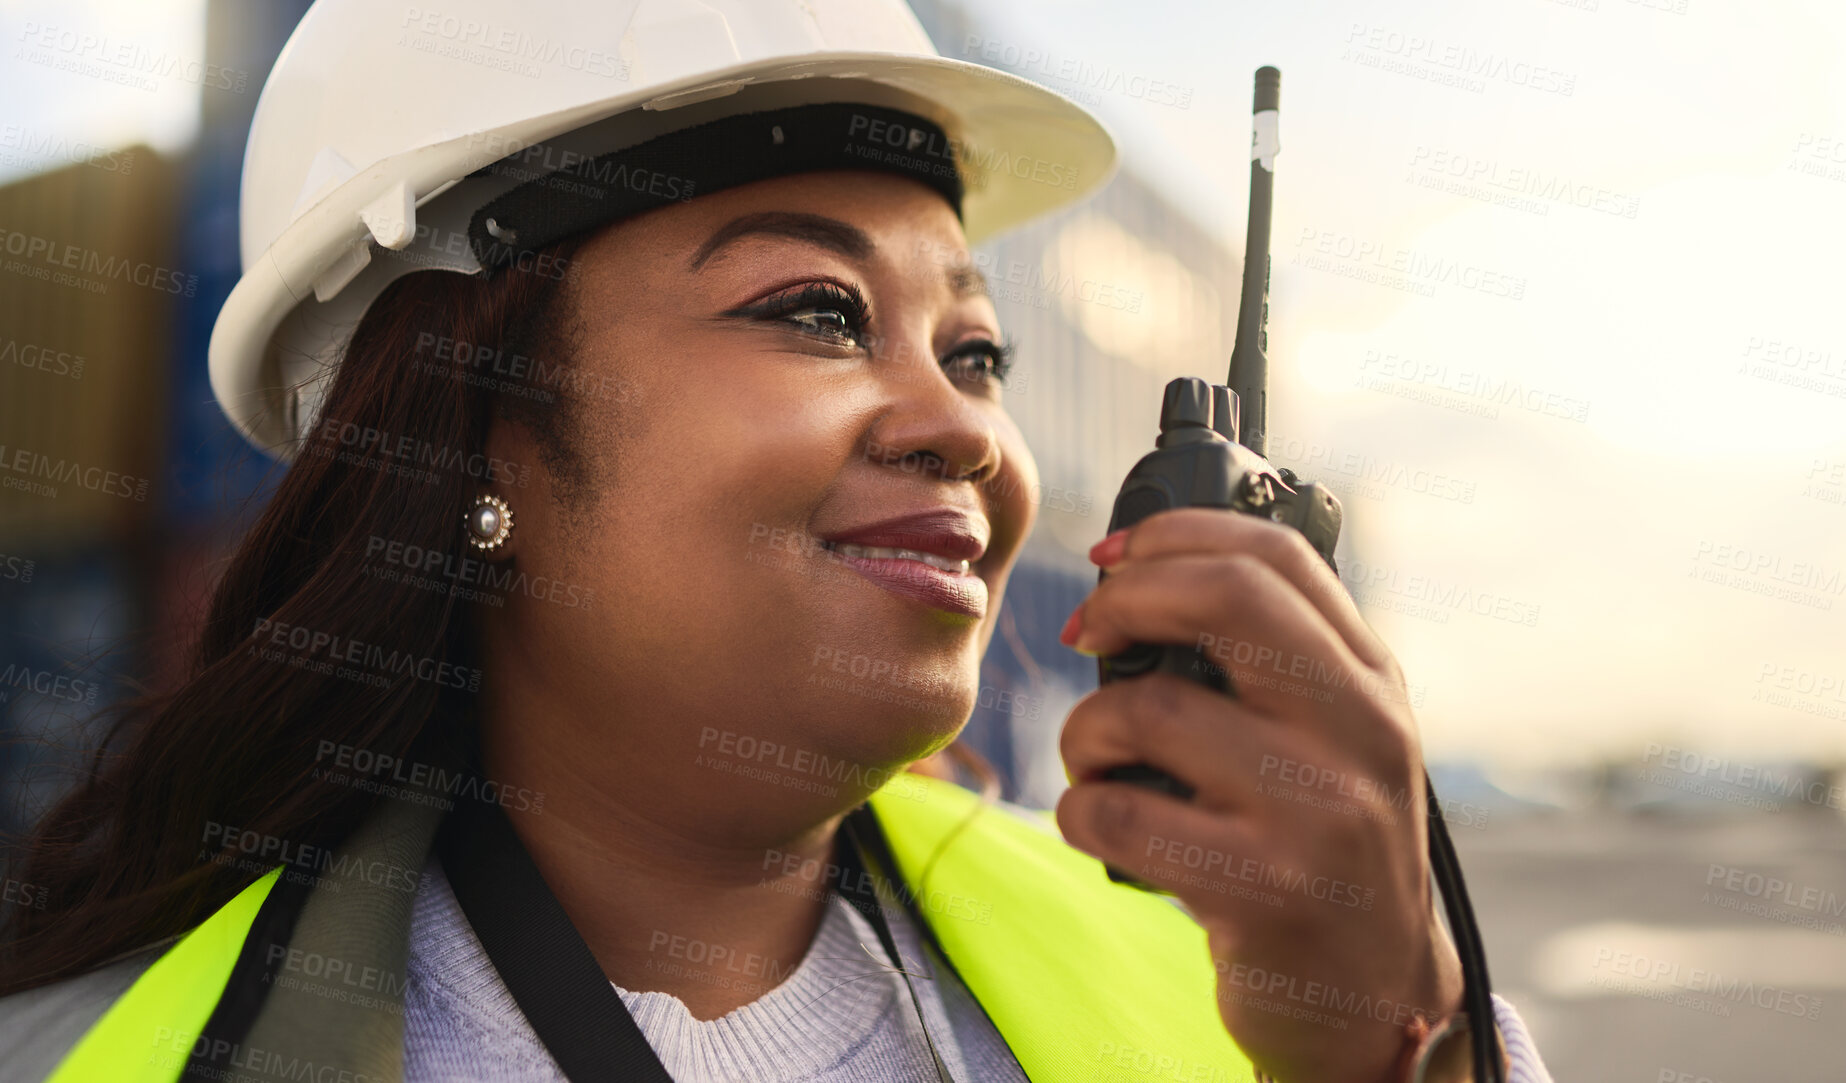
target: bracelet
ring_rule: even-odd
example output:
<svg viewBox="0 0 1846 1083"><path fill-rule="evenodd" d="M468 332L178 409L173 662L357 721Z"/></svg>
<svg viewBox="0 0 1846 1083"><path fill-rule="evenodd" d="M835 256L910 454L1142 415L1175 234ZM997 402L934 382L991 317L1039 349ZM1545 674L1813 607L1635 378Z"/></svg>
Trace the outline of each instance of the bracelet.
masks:
<svg viewBox="0 0 1846 1083"><path fill-rule="evenodd" d="M1405 1077L1409 1083L1481 1083L1472 1079L1472 1042L1468 1014L1461 1010L1446 1019L1417 1051L1409 1074ZM1495 1050L1503 1067L1503 1074L1510 1074L1504 1039L1495 1020L1493 1027Z"/></svg>
<svg viewBox="0 0 1846 1083"><path fill-rule="evenodd" d="M1405 1027L1404 1045L1395 1063L1391 1079L1412 1083L1463 1083L1471 1080L1472 1068L1469 1055L1472 1051L1467 1013L1463 1011L1449 1016L1439 1027L1432 1028L1427 1018L1419 1014ZM1496 1021L1494 1029L1496 1045L1504 1065L1506 1061L1505 1045ZM1253 1068L1255 1083L1278 1083L1275 1079L1260 1069Z"/></svg>

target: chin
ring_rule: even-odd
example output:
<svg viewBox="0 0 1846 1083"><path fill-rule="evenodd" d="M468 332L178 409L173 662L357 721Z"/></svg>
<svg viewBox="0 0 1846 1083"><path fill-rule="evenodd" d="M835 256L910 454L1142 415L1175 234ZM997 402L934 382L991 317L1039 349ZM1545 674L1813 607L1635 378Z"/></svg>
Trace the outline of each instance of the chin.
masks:
<svg viewBox="0 0 1846 1083"><path fill-rule="evenodd" d="M933 753L954 740L972 713L975 697L971 689L949 698L924 700L920 697L880 699L851 696L822 709L821 717L836 720L823 740L837 750L837 757L871 767L895 769Z"/></svg>

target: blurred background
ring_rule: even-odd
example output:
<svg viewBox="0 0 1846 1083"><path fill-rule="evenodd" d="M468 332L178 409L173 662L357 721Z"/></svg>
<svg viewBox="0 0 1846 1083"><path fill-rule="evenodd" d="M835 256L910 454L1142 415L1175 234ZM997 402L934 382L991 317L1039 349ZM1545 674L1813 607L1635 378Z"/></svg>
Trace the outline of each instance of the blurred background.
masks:
<svg viewBox="0 0 1846 1083"><path fill-rule="evenodd" d="M1341 577L1402 662L1502 992L1522 1008L1557 1079L1819 1083L1846 1068L1846 397L1846 8L1816 0L1741 5L1702 0L1230 3L912 0L942 54L1037 80L1097 111L1122 145L1123 169L1095 199L977 250L1021 359L1005 401L1035 451L1044 483L1038 528L1012 581L967 739L1001 770L1008 798L1049 808L1066 782L1055 742L1065 713L1095 682L1094 664L1056 644L1062 620L1095 583L1084 553L1103 533L1121 476L1153 443L1162 386L1179 374L1222 380L1235 324L1247 190L1251 74L1266 63L1283 70L1269 347L1271 458L1342 497ZM237 276L237 193L247 126L269 68L307 4L294 0L0 0L0 831L19 832L57 793L104 705L175 678L215 575L277 473L235 436L210 396L204 357L211 324ZM49 274L31 246L46 240L152 269L143 279ZM40 457L75 467L84 483L49 483L31 467Z"/></svg>

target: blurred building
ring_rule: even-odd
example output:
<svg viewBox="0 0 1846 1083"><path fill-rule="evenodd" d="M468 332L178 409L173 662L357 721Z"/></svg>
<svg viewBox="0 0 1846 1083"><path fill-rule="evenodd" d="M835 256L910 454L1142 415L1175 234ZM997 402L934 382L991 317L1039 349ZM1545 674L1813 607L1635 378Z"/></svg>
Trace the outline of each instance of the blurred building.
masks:
<svg viewBox="0 0 1846 1083"><path fill-rule="evenodd" d="M147 148L134 146L0 186L0 771L10 781L0 829L17 830L61 783L65 745L112 698L116 677L133 664L113 647L124 631L144 625L156 561L172 325L181 299L197 286L173 258L177 171Z"/></svg>
<svg viewBox="0 0 1846 1083"><path fill-rule="evenodd" d="M215 0L209 8L206 61L220 69L247 74L239 90L202 87L200 141L176 160L141 146L73 153L69 139L44 140L49 168L0 187L0 796L0 849L75 778L80 750L95 741L100 711L144 687L171 684L180 674L219 558L225 552L272 471L244 447L211 396L205 359L210 327L238 275L237 196L249 120L272 62L308 4L302 0L253 5ZM29 150L7 145L15 164Z"/></svg>

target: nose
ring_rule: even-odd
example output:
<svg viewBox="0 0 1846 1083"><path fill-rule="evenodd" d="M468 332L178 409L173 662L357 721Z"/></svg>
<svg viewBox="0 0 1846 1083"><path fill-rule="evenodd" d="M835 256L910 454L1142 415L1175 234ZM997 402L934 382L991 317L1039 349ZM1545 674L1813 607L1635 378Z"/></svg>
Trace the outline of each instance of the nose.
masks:
<svg viewBox="0 0 1846 1083"><path fill-rule="evenodd" d="M943 370L925 335L889 339L877 345L878 366L888 399L867 432L867 460L925 476L985 485L999 472L1002 460L1001 442L988 412L997 407L981 402L978 387L959 380Z"/></svg>

